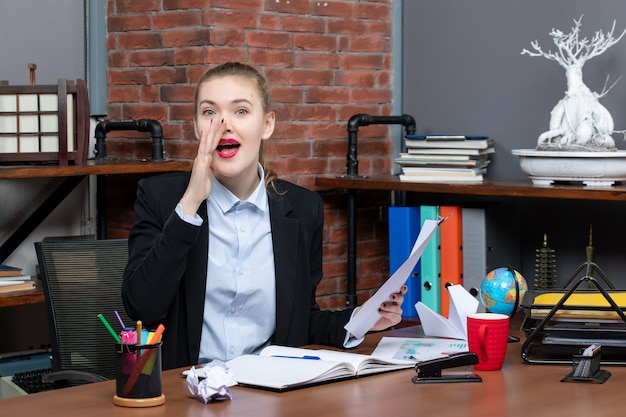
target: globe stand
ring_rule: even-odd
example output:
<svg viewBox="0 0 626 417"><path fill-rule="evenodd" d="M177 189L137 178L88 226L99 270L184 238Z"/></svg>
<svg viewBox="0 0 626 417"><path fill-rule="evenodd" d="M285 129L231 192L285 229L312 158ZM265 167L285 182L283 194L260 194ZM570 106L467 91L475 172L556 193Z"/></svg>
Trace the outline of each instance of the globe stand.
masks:
<svg viewBox="0 0 626 417"><path fill-rule="evenodd" d="M517 311L519 307L519 303L520 293L519 283L515 274L515 272L510 266L506 266L512 274L514 279L516 293L514 306L509 316L511 320ZM508 339L508 343L515 343L520 341L520 338L509 334Z"/></svg>

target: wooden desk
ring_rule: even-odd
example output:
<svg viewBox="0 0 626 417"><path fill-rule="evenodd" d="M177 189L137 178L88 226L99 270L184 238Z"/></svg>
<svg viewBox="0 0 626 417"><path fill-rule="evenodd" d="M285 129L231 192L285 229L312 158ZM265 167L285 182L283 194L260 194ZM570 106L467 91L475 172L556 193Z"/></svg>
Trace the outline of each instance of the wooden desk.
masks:
<svg viewBox="0 0 626 417"><path fill-rule="evenodd" d="M302 389L284 393L277 393L241 387L233 387L234 400L204 404L189 395L184 378L179 376L181 370L164 371L163 393L167 396L165 405L147 409L119 408L111 403L116 384L112 381L0 400L0 416L87 416L91 417L128 416L189 416L322 417L414 416L459 417L574 416L617 416L623 413L623 392L626 387L626 367L605 368L613 374L605 384L570 382L560 383L561 378L571 370L570 366L548 365L532 365L524 363L520 356L521 342L510 344L505 365L501 371L477 371L483 378L483 383L459 383L416 385L410 382L415 370L410 369ZM384 333L368 335L358 352L369 353ZM393 336L412 337L417 334L417 327L408 327L391 331Z"/></svg>

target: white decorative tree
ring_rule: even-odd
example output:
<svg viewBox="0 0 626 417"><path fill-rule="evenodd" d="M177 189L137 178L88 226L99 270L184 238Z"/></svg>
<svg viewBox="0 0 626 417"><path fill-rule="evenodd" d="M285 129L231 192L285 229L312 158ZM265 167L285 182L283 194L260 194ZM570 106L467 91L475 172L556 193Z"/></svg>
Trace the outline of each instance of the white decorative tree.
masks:
<svg viewBox="0 0 626 417"><path fill-rule="evenodd" d="M582 69L586 61L601 54L621 39L626 33L626 28L618 37L614 37L615 20L610 31L605 34L601 31L596 31L592 39L579 38L582 16L578 20L574 19L575 25L569 34L553 28L550 35L558 49L554 52L544 52L536 40L530 43L534 51L524 49L521 53L534 57L538 56L553 60L566 69L567 89L564 96L551 111L549 129L538 137L537 150L576 151L616 151L615 143L611 133L625 133L625 131L614 131L614 124L611 114L598 100L611 90L605 85L601 94L593 92L584 84Z"/></svg>

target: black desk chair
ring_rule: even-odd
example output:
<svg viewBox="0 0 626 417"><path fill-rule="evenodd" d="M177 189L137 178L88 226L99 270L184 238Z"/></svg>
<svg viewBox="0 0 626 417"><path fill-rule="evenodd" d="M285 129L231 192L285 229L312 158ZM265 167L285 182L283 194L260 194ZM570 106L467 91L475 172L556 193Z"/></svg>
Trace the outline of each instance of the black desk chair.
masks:
<svg viewBox="0 0 626 417"><path fill-rule="evenodd" d="M115 340L103 325L97 316L102 313L118 334L121 329L113 311L117 311L125 324L130 325L132 321L126 316L121 297L121 286L128 255L127 239L101 240L45 240L35 244L45 297L45 301L48 317L52 354L52 372L46 376L49 381L53 381L56 387L70 386L115 378Z"/></svg>

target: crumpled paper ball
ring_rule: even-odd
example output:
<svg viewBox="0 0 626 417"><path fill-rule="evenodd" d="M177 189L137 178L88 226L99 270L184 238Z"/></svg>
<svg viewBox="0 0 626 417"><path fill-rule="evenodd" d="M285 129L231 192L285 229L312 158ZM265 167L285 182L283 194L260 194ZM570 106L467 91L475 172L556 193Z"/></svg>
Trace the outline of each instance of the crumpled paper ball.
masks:
<svg viewBox="0 0 626 417"><path fill-rule="evenodd" d="M186 372L186 380L188 388L192 395L201 399L205 404L211 401L220 400L232 400L232 393L229 387L238 384L233 378L233 372L228 368L224 362L218 360L214 360L200 368L193 367Z"/></svg>

